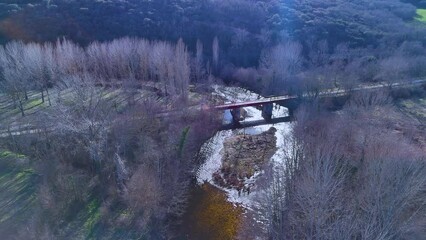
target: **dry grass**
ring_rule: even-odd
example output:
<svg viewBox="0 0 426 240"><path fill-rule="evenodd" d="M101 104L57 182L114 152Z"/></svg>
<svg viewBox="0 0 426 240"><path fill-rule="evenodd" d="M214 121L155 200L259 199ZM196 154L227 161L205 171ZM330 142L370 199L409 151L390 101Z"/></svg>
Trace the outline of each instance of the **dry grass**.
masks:
<svg viewBox="0 0 426 240"><path fill-rule="evenodd" d="M25 156L7 151L0 150L0 236L6 237L11 236L24 229L34 210L37 197L36 194L36 176L31 168L16 163L21 158L25 158Z"/></svg>

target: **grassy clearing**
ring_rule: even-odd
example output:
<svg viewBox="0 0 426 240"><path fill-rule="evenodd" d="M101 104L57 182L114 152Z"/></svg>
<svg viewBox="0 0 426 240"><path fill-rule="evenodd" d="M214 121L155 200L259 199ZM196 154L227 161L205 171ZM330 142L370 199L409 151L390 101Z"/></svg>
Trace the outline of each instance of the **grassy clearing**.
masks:
<svg viewBox="0 0 426 240"><path fill-rule="evenodd" d="M0 95L0 99L6 99L1 103L0 114L0 123L4 120L13 122L15 120L21 118L21 112L18 106L18 102L16 102L16 106L14 108L14 103L12 99L6 95ZM23 105L24 111L26 115L30 115L35 113L40 110L48 106L47 102L46 100L44 104L42 101L40 92L30 91L28 94L28 100L23 100Z"/></svg>
<svg viewBox="0 0 426 240"><path fill-rule="evenodd" d="M426 9L417 9L416 12L418 16L417 18L416 16L416 20L421 22L426 23Z"/></svg>
<svg viewBox="0 0 426 240"><path fill-rule="evenodd" d="M125 219L124 222L130 223L133 214L128 209L124 209L120 207L116 208L110 212L110 219L117 224L109 224L102 221L103 216L101 211L102 201L96 196L92 195L86 202L77 202L68 207L67 213L61 216L61 222L63 219L63 225L59 227L60 229L60 239L103 239L114 240L137 239L145 239L140 237L140 233L136 232L131 228L131 224L129 225L123 224L122 220ZM66 216L71 214L73 216Z"/></svg>
<svg viewBox="0 0 426 240"><path fill-rule="evenodd" d="M95 198L90 197L87 202L85 201L80 201L75 199L71 199L70 202L66 203L63 208L60 215L58 217L60 233L58 236L65 239L92 239L95 227L97 224L100 217L99 210L100 202Z"/></svg>
<svg viewBox="0 0 426 240"><path fill-rule="evenodd" d="M26 103L25 104L24 108L25 110L30 109L42 104L42 102L43 104L42 99L33 99L31 100Z"/></svg>
<svg viewBox="0 0 426 240"><path fill-rule="evenodd" d="M25 156L20 154L4 150L0 150L0 236L11 236L21 229L25 227L27 222L35 209L36 199L36 183L37 178L34 170L28 167L16 165L14 161L19 158L25 158Z"/></svg>
<svg viewBox="0 0 426 240"><path fill-rule="evenodd" d="M92 200L87 206L86 213L87 211L88 216L86 222L84 223L84 227L87 233L87 239L92 239L94 236L95 228L100 219L100 202L96 200Z"/></svg>
<svg viewBox="0 0 426 240"><path fill-rule="evenodd" d="M20 164L21 160L27 158L27 156L7 150L0 149L0 239L11 239L19 233L25 231L33 217L39 208L37 196L39 178L35 171L26 164ZM101 206L102 202L99 197L93 195L84 201L70 199L70 203L62 206L61 213L58 217L57 222L60 226L58 233L58 239L138 239L138 234L125 227L105 225L102 221ZM118 209L114 212L117 216L122 214L129 215L129 212Z"/></svg>
<svg viewBox="0 0 426 240"><path fill-rule="evenodd" d="M14 108L14 103L10 96L4 94L0 94L0 123L7 122L14 122L25 119L27 117L50 108L47 95L45 97L45 103L42 102L41 93L37 91L28 91L28 100L24 100L23 105L24 111L26 116L22 118L20 109L16 105ZM126 108L128 95L120 89L99 89L95 93L102 94L105 100L116 102L118 108ZM75 98L80 96L73 94L75 93L72 88L61 90L53 88L55 89L50 89L50 98L53 108L59 101L59 95L61 103L73 105L74 104ZM135 94L135 99L138 101L146 97L153 95L153 93L138 89Z"/></svg>
<svg viewBox="0 0 426 240"><path fill-rule="evenodd" d="M408 99L402 100L398 102L398 106L405 112L414 117L415 117L421 121L426 121L426 98L417 98L415 99Z"/></svg>
<svg viewBox="0 0 426 240"><path fill-rule="evenodd" d="M0 150L0 159L5 158L25 158L25 155L20 154L16 153L6 150Z"/></svg>

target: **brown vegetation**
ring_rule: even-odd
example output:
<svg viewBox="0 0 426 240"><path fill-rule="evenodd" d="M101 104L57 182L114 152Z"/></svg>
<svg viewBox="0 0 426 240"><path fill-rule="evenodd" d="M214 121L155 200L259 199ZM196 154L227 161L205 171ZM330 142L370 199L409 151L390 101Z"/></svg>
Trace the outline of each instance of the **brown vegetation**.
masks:
<svg viewBox="0 0 426 240"><path fill-rule="evenodd" d="M261 170L269 161L269 160L276 150L276 139L275 135L276 129L272 127L269 130L257 135L239 135L226 139L223 150L222 159L222 166L213 176L215 183L223 187L232 188L242 190L246 179L248 179Z"/></svg>
<svg viewBox="0 0 426 240"><path fill-rule="evenodd" d="M198 99L190 99L189 84L191 74L189 53L181 40L175 45L167 43L126 38L108 43L94 43L84 49L66 40L59 41L55 44L24 44L20 42L12 42L0 48L1 90L8 94L20 109L22 116L20 123L38 130L34 134L10 135L0 140L0 146L26 154L42 179L38 193L41 209L34 219L34 225L46 227L48 233L58 238L90 238L96 236L107 238L124 231L129 233L122 238L133 238L140 235L150 239L166 238L171 232L167 229L178 223L169 223L170 219L180 217L186 209L188 187L197 164L194 158L203 141L212 135L217 126L216 114L207 110L191 109L157 117L157 113L170 108L183 109L190 103L203 101L201 94L192 92L191 96L198 95ZM41 91L42 102L46 93L46 107L36 114L26 117L23 106L26 96L31 91ZM152 84L154 90L161 89L164 97L158 101L157 94L148 91ZM136 88L140 85L146 85L145 95ZM108 228L112 231L100 231Z"/></svg>

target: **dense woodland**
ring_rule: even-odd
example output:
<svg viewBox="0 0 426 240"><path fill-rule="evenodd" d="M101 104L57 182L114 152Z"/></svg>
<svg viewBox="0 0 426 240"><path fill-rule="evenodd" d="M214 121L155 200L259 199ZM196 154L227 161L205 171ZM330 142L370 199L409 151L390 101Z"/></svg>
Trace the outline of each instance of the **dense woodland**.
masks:
<svg viewBox="0 0 426 240"><path fill-rule="evenodd" d="M297 110L291 139L286 142L291 147L281 169L265 167L266 171L260 180L267 190L259 202L265 239L422 239L426 234L426 185L425 122L405 115L395 107L395 98L424 96L424 88L399 92L392 91L392 84L426 77L426 24L417 20L416 8L426 8L424 0L258 0L163 0L159 1L18 0L0 4L0 90L2 102L1 110L16 112L14 116L0 119L1 129L0 148L27 156L29 168L33 169L37 196L30 218L22 225L0 219L0 235L12 239L187 239L176 232L186 210L191 185L202 159L199 153L201 145L219 129L220 119L215 112L195 110L190 106L215 102L209 96L212 84L230 84L244 87L264 95L311 93L312 97ZM390 88L379 92L352 95L340 111L332 113L320 105L316 97L323 89L349 89L378 82L388 84ZM12 135L18 125L38 130L34 135ZM80 226L79 208L97 212ZM251 230L249 222L241 225L239 239L250 239ZM45 108L34 113L27 107L35 96ZM155 116L174 109L179 109L178 113L161 118ZM3 169L23 167L1 162ZM91 229L88 234L80 232L82 228Z"/></svg>
<svg viewBox="0 0 426 240"><path fill-rule="evenodd" d="M296 0L284 1L271 0L263 1L236 0L228 1L182 1L178 0L150 1L131 0L127 1L64 1L60 0L50 1L35 0L29 1L24 0L1 4L0 16L4 19L0 25L2 40L21 39L25 41L55 41L59 37L65 37L78 43L86 45L95 40L104 41L126 36L147 38L153 40L163 40L176 41L181 38L194 50L198 38L205 45L211 45L215 36L219 37L223 63L246 67L258 65L258 60L263 49L273 46L289 38L306 46L320 40L327 40L331 50L341 43L347 43L354 47L376 47L381 45L394 46L404 41L424 41L424 31L413 25L412 21L416 15L416 7L398 0L378 1L357 0L353 1L319 1L315 0L303 1ZM206 54L212 57L212 50L206 47ZM418 5L423 4L421 0Z"/></svg>

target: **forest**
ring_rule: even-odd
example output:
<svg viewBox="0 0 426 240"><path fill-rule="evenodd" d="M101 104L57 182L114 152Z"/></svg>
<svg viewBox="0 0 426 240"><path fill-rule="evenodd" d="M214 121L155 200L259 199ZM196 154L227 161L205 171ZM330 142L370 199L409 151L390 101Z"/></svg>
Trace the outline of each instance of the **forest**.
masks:
<svg viewBox="0 0 426 240"><path fill-rule="evenodd" d="M98 0L11 0L0 3L0 239L424 239L426 231L426 0ZM266 124L267 128L257 127L240 130L221 130L224 114L213 107L228 102L251 101L272 96L298 96L301 100L290 123ZM272 157L254 166L235 160L244 155L239 149L249 148L256 153L265 151L265 143L271 144ZM217 159L222 167L206 180L199 177L210 159ZM238 179L243 187L217 184L214 177L218 175ZM345 95L343 103L320 98L327 91L342 91ZM252 108L244 110L245 118L255 118L258 110ZM273 132L271 140L257 140L266 131ZM225 157L232 163L222 173ZM245 166L245 177L234 173ZM258 142L257 148L245 145L248 141ZM359 91L360 87L375 89L370 91Z"/></svg>

